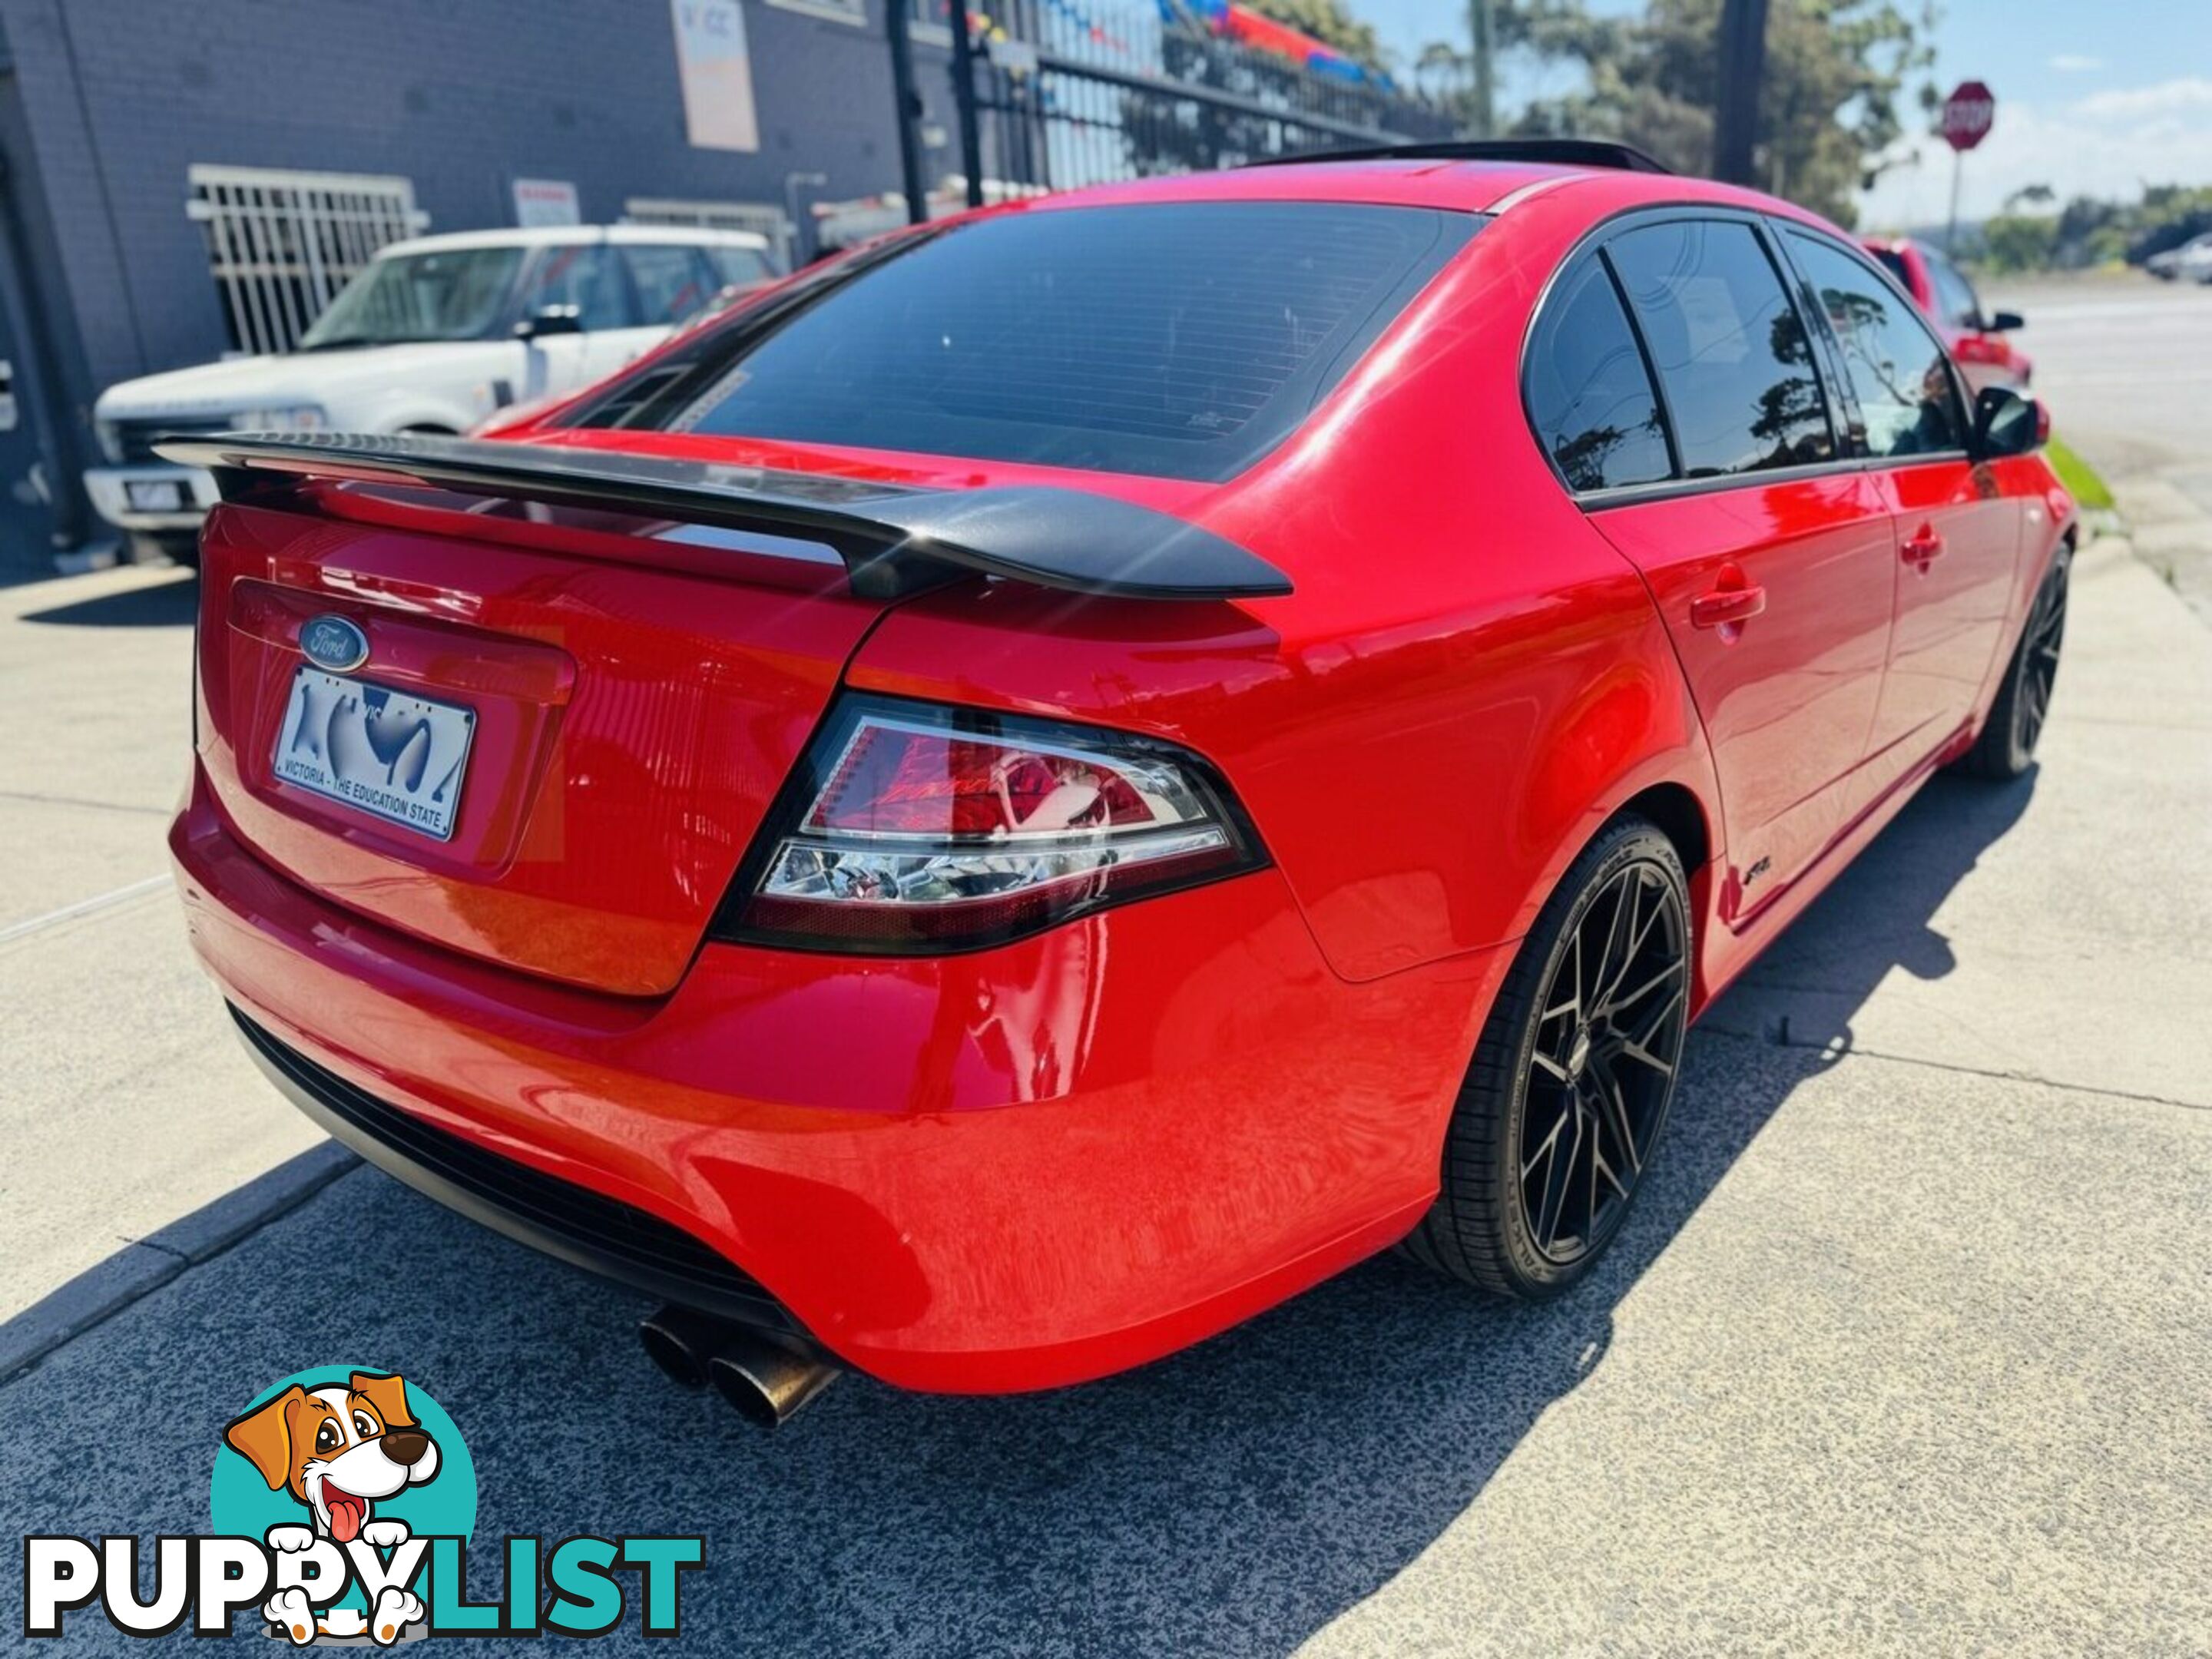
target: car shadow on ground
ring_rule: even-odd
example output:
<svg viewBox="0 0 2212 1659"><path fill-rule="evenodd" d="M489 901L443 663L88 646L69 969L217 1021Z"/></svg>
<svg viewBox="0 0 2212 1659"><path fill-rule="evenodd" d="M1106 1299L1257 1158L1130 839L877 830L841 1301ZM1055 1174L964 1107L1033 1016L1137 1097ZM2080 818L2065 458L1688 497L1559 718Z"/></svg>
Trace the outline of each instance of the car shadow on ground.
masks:
<svg viewBox="0 0 2212 1659"><path fill-rule="evenodd" d="M1499 1306L1389 1257L1368 1263L1226 1334L1134 1373L1053 1394L998 1399L911 1396L850 1376L773 1437L750 1428L712 1395L685 1394L651 1369L631 1337L642 1301L477 1230L368 1169L357 1170L232 1252L185 1274L0 1389L0 1531L188 1532L205 1526L207 1480L222 1425L265 1385L295 1370L332 1363L396 1369L433 1394L467 1433L482 1491L477 1535L703 1532L709 1565L684 1583L685 1633L710 1632L716 1653L1282 1655L1387 1583L1464 1512L1542 1413L1605 1363L1616 1307L1800 1083L1833 1055L1747 1037L1698 1034L1660 1161L1612 1257L1578 1291L1546 1306ZM1948 970L1949 951L1929 925L1943 897L2025 809L2033 781L1995 789L1939 780L1799 926L1785 957L1863 995L1894 967L1931 977ZM498 1555L480 1549L473 1589L495 1589ZM112 1637L96 1613L70 1627L92 1643Z"/></svg>
<svg viewBox="0 0 2212 1659"><path fill-rule="evenodd" d="M198 602L198 573L178 567L167 580L70 602L25 614L20 620L29 623L82 627L144 628L191 627Z"/></svg>

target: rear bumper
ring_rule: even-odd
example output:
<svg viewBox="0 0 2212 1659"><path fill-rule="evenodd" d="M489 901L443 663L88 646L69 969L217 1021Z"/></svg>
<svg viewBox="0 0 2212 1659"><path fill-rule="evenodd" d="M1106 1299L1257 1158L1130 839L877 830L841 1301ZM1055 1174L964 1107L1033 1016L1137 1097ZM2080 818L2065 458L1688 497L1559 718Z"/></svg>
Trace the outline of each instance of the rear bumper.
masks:
<svg viewBox="0 0 2212 1659"><path fill-rule="evenodd" d="M566 1182L446 1133L356 1087L281 1042L234 1006L230 1011L249 1054L278 1091L325 1131L374 1164L458 1212L547 1254L662 1298L747 1325L799 1334L796 1324L759 1284L696 1237L643 1211Z"/></svg>
<svg viewBox="0 0 2212 1659"><path fill-rule="evenodd" d="M355 917L272 872L233 837L199 779L170 836L193 945L259 1039L251 1044L292 1097L331 1127L333 1097L388 1119L374 1139L404 1140L411 1121L498 1170L501 1159L644 1214L562 1224L570 1242L650 1217L666 1228L656 1246L719 1282L720 1291L644 1279L603 1251L530 1241L695 1306L760 1288L757 1323L787 1316L840 1359L898 1386L996 1392L1071 1382L1143 1362L1218 1331L1388 1244L1413 1224L1434 1193L1443 1122L1509 950L1478 953L1358 986L1331 973L1274 870L1102 913L1013 945L961 957L889 962L708 945L673 994L648 1000L588 993L489 967ZM417 1181L435 1197L501 1225L461 1193Z"/></svg>

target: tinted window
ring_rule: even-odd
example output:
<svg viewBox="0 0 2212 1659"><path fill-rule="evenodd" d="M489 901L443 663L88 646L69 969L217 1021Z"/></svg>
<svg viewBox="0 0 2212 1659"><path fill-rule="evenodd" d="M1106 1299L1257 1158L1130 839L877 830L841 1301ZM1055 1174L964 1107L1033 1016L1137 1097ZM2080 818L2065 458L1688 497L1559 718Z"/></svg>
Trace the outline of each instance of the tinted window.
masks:
<svg viewBox="0 0 2212 1659"><path fill-rule="evenodd" d="M1630 229L1607 244L1663 386L1686 477L1700 477L1806 464L1832 458L1832 442L1806 333L1772 264L1751 228L1737 222L1680 221Z"/></svg>
<svg viewBox="0 0 2212 1659"><path fill-rule="evenodd" d="M621 250L635 286L641 320L647 325L670 324L696 311L721 286L700 250L685 246L626 246Z"/></svg>
<svg viewBox="0 0 2212 1659"><path fill-rule="evenodd" d="M1591 258L1569 276L1547 305L1542 330L1529 356L1528 403L1537 435L1571 488L1579 491L1653 482L1670 477L1672 467L1654 391L1642 356L1611 279L1600 262Z"/></svg>
<svg viewBox="0 0 2212 1659"><path fill-rule="evenodd" d="M599 244L556 246L544 250L531 281L526 311L532 312L548 306L577 306L582 327L589 331L635 325L611 251Z"/></svg>
<svg viewBox="0 0 2212 1659"><path fill-rule="evenodd" d="M1891 457L1963 448L1965 424L1958 393L1939 343L1913 307L1863 263L1826 240L1790 233L1791 253L1818 294L1840 349L1844 365L1864 423L1869 447L1876 456Z"/></svg>
<svg viewBox="0 0 2212 1659"><path fill-rule="evenodd" d="M637 425L1201 478L1226 477L1249 463L1299 422L1409 296L1477 228L1474 217L1419 209L1328 204L1238 203L1046 210L957 225L825 284L818 297L750 325L721 328L653 369L668 386L642 398L618 386L600 416Z"/></svg>
<svg viewBox="0 0 2212 1659"><path fill-rule="evenodd" d="M1890 271L1900 287L1911 294L1912 288L1912 280L1905 260L1901 253L1892 248L1883 247L1874 251L1880 263Z"/></svg>

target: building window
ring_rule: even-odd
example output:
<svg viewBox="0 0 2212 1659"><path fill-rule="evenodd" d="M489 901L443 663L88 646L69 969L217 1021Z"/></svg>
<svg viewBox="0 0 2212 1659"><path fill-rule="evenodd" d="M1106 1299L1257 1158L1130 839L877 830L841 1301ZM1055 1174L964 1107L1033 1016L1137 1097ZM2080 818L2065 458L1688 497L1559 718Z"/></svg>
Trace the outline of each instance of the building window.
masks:
<svg viewBox="0 0 2212 1659"><path fill-rule="evenodd" d="M769 0L769 3L779 8L865 27L868 21L866 0Z"/></svg>
<svg viewBox="0 0 2212 1659"><path fill-rule="evenodd" d="M411 181L399 177L313 173L194 164L188 168L187 216L202 226L232 348L252 354L290 350L337 294L383 246L419 233L428 217L416 207Z"/></svg>

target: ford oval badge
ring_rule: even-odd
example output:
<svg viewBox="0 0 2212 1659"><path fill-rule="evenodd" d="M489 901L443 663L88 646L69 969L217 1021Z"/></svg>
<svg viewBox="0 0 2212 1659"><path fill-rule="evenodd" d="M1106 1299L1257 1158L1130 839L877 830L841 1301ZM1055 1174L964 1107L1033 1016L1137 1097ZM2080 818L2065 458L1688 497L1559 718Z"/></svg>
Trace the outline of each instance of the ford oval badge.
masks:
<svg viewBox="0 0 2212 1659"><path fill-rule="evenodd" d="M337 615L324 614L307 620L300 629L301 651L311 662L329 672L342 673L357 668L366 661L369 653L368 641L362 629L352 622Z"/></svg>

